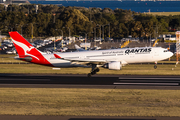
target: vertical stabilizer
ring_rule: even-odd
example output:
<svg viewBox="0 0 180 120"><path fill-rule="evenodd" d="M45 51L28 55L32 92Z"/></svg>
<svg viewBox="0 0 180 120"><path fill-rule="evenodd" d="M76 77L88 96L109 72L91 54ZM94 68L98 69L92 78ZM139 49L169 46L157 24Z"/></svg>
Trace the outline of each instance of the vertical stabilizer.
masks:
<svg viewBox="0 0 180 120"><path fill-rule="evenodd" d="M38 55L42 54L35 48L33 47L35 46L33 46L24 38L17 32L16 31L14 32L9 32L9 34L11 37L15 47L19 56L27 56Z"/></svg>
<svg viewBox="0 0 180 120"><path fill-rule="evenodd" d="M50 64L44 57L40 51L38 50L32 45L23 37L17 32L15 31L11 32L9 32L9 34L12 40L18 54L20 59L30 62L39 64L43 64L48 65Z"/></svg>

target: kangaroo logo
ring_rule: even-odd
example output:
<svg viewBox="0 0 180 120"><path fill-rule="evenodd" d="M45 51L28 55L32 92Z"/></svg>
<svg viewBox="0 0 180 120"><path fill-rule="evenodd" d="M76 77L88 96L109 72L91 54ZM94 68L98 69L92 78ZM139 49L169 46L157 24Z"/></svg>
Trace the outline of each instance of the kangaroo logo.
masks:
<svg viewBox="0 0 180 120"><path fill-rule="evenodd" d="M32 46L30 46L30 48L26 45L20 42L16 41L13 39L12 39L15 44L20 47L24 50L24 54L27 55L28 55L37 59L38 61L39 59L39 58L31 54L28 53L33 49L36 49Z"/></svg>

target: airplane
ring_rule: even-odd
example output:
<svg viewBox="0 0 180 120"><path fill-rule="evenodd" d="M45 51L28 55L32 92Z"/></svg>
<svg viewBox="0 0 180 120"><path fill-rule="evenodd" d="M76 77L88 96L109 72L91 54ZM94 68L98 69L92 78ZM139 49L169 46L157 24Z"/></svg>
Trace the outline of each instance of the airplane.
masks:
<svg viewBox="0 0 180 120"><path fill-rule="evenodd" d="M174 54L173 53L164 48L158 47L147 47L127 48L113 49L103 50L85 51L73 52L59 53L53 54L55 53L47 54L42 52L37 49L33 46L24 38L17 32L15 31L11 31L13 32L9 32L9 34L14 44L18 54L19 55L14 58L21 60L33 63L38 64L54 67L90 67L92 68L90 73L88 73L88 77L90 77L98 72L99 72L99 67L103 67L108 69L111 70L121 70L122 66L123 66L130 63L140 63L155 62L154 68L156 69L157 67L156 65L158 61L160 61L168 58L172 56Z"/></svg>
<svg viewBox="0 0 180 120"><path fill-rule="evenodd" d="M75 45L75 49L78 51L86 51L86 50L80 47L76 44Z"/></svg>
<svg viewBox="0 0 180 120"><path fill-rule="evenodd" d="M84 48L80 47L76 44L75 43L75 47L76 51L86 51ZM96 46L92 48L88 48L88 50L100 50L102 48L100 47Z"/></svg>

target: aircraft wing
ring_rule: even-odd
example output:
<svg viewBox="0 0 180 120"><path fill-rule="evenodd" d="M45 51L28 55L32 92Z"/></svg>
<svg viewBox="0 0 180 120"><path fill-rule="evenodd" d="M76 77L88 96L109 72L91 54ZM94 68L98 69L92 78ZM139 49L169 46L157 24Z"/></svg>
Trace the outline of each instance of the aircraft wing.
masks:
<svg viewBox="0 0 180 120"><path fill-rule="evenodd" d="M54 54L55 58L61 59L73 62L76 62L77 64L77 62L81 64L92 64L90 63L95 64L102 64L100 65L107 63L108 61L107 60L99 59L95 59L81 58L65 58L67 57L62 58L56 54Z"/></svg>

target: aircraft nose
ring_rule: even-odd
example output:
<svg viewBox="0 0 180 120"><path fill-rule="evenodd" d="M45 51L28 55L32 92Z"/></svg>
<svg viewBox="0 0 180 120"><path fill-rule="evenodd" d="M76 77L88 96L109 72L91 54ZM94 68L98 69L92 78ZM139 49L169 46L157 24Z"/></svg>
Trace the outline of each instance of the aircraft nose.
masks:
<svg viewBox="0 0 180 120"><path fill-rule="evenodd" d="M171 52L169 52L169 57L173 56L173 53Z"/></svg>

